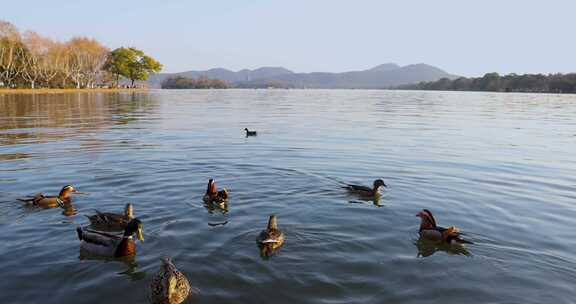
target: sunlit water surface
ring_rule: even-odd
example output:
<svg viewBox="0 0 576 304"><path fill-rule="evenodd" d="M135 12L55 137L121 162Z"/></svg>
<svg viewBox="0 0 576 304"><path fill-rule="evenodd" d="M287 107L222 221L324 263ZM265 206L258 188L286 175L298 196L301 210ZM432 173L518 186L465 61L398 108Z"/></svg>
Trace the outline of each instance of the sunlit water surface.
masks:
<svg viewBox="0 0 576 304"><path fill-rule="evenodd" d="M148 93L100 94L0 95L0 303L145 303L145 291L162 255L169 254L199 292L189 301L195 303L574 303L576 296L576 233L574 227L576 212L576 97L555 95L323 90L209 90L205 91L152 91ZM87 224L87 216L95 209L120 212L126 202L134 202L136 215L144 222L145 243L138 243L138 255L133 263L81 257L75 227ZM421 208L432 209L440 225L458 225L474 243L462 251L417 246L418 212ZM15 199L39 192L55 194L67 183L89 194L74 197L75 212L27 207ZM254 240L273 212L287 235L284 247L269 259L262 259ZM380 201L362 201L339 188L344 181L368 185L376 178L383 178L390 186ZM228 210L208 210L201 202L209 176L232 191ZM258 130L258 137L244 138L244 127Z"/></svg>

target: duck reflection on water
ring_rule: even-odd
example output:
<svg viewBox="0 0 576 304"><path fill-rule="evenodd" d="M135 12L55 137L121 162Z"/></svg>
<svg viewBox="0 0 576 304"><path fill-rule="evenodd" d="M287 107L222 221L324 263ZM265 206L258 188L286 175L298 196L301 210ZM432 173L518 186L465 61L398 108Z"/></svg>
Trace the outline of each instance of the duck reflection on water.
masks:
<svg viewBox="0 0 576 304"><path fill-rule="evenodd" d="M145 279L148 274L144 271L138 271L139 266L136 260L135 256L130 256L117 258L111 257L106 257L93 254L85 250L80 249L79 260L90 261L117 262L125 265L126 269L115 273L126 277L132 281L137 281Z"/></svg>
<svg viewBox="0 0 576 304"><path fill-rule="evenodd" d="M418 250L417 257L427 257L431 256L437 252L441 251L446 253L450 255L454 255L473 256L468 249L464 244L458 243L454 243L450 244L445 242L431 240L421 236L414 243Z"/></svg>
<svg viewBox="0 0 576 304"><path fill-rule="evenodd" d="M383 207L384 205L382 202L381 196L380 198L379 196L377 197L369 198L356 200L352 200L348 201L348 203L353 204L368 204L372 203L374 206L379 207Z"/></svg>
<svg viewBox="0 0 576 304"><path fill-rule="evenodd" d="M77 215L78 212L74 205L73 206L72 202L68 202L66 203L65 203L61 206L63 210L62 213L64 216L68 216L68 217Z"/></svg>
<svg viewBox="0 0 576 304"><path fill-rule="evenodd" d="M225 214L229 212L229 206L227 201L223 202L204 202L203 204L204 206L210 214L216 214L220 213L221 214Z"/></svg>

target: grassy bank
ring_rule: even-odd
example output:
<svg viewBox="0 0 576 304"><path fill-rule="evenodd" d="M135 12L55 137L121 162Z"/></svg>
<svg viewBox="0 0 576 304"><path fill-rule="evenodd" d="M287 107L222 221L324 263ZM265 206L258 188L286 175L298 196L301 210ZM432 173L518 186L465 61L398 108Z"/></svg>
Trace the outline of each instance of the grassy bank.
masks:
<svg viewBox="0 0 576 304"><path fill-rule="evenodd" d="M124 92L145 92L149 89L139 88L132 89L122 88L111 88L107 89L103 88L87 89L58 89L42 88L40 89L0 89L0 95L7 94L52 94L75 93L101 93Z"/></svg>

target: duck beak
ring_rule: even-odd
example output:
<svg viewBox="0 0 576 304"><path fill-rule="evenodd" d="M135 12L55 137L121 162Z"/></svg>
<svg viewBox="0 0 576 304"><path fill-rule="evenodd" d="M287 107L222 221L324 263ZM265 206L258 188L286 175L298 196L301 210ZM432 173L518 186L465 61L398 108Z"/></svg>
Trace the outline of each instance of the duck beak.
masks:
<svg viewBox="0 0 576 304"><path fill-rule="evenodd" d="M140 227L139 227L136 232L136 235L139 241L140 240L142 242L144 242L144 237L142 232L142 228Z"/></svg>
<svg viewBox="0 0 576 304"><path fill-rule="evenodd" d="M74 188L71 192L77 194L84 195L88 194L86 193L81 192Z"/></svg>

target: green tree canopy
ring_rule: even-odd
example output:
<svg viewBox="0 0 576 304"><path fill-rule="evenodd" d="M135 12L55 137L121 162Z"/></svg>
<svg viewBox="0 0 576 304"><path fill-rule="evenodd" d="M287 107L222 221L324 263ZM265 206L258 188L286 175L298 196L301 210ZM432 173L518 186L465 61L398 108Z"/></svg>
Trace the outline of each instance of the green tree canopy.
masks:
<svg viewBox="0 0 576 304"><path fill-rule="evenodd" d="M526 74L522 75L514 74L510 74L502 76L497 73L487 73L483 77L471 78L462 77L452 80L446 79L442 79L432 82L424 82L399 86L398 89L419 90L447 90L470 91L524 92L570 93L576 94L576 73L564 74L551 74L547 75L539 74Z"/></svg>
<svg viewBox="0 0 576 304"><path fill-rule="evenodd" d="M226 89L230 87L225 81L217 79L210 79L204 76L199 77L199 79L195 79L179 76L174 77L170 77L166 79L162 82L162 88L165 89Z"/></svg>
<svg viewBox="0 0 576 304"><path fill-rule="evenodd" d="M117 86L120 75L131 80L131 84L133 87L135 80L145 80L149 77L150 73L158 72L162 69L162 65L154 59L144 54L144 52L135 48L128 48L122 47L114 50L110 53L103 69L115 75L116 75L116 84Z"/></svg>

